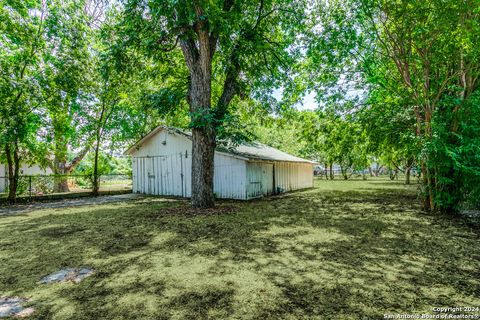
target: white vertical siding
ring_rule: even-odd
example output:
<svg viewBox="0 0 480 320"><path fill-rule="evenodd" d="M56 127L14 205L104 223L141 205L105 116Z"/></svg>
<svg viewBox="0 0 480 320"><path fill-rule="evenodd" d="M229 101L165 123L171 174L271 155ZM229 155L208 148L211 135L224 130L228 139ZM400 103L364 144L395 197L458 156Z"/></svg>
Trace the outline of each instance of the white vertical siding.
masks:
<svg viewBox="0 0 480 320"><path fill-rule="evenodd" d="M189 159L188 152L171 155L135 157L132 160L133 168L133 192L158 195L181 196L189 196L187 186L190 180L185 171Z"/></svg>
<svg viewBox="0 0 480 320"><path fill-rule="evenodd" d="M191 141L186 137L180 134L173 134L163 130L154 136L144 143L142 145L140 149L134 152L134 157L157 156L177 155L180 153L184 153L187 149L190 155L191 151Z"/></svg>
<svg viewBox="0 0 480 320"><path fill-rule="evenodd" d="M247 176L246 180L247 184L247 197L248 199L260 197L267 195L273 194L273 164L266 162L248 162L247 169Z"/></svg>
<svg viewBox="0 0 480 320"><path fill-rule="evenodd" d="M5 180L7 180L6 176L7 176L6 170L6 166L2 164L0 164L0 193L2 193L6 191L7 181Z"/></svg>
<svg viewBox="0 0 480 320"><path fill-rule="evenodd" d="M246 184L245 180L246 174L246 164L245 160L238 159L233 157L216 153L214 161L214 192L217 198L232 199L246 199Z"/></svg>
<svg viewBox="0 0 480 320"><path fill-rule="evenodd" d="M188 138L179 134L168 133L166 130L159 133L143 144L141 148L134 153L132 161L133 189L133 193L139 193L187 197L191 197L191 151L192 147L191 142ZM242 199L246 199L245 185L246 167L245 161L234 157L222 154L216 153L214 162L215 166L214 170L214 192L217 198Z"/></svg>
<svg viewBox="0 0 480 320"><path fill-rule="evenodd" d="M21 164L20 173L20 175L47 175L52 174L52 170L49 168L42 168L38 165L33 165ZM8 170L7 165L3 164L0 164L0 191L1 193L5 192L8 186L8 180L7 176L8 174Z"/></svg>
<svg viewBox="0 0 480 320"><path fill-rule="evenodd" d="M275 162L275 184L278 191L279 187L281 192L286 192L301 189L313 187L313 164L307 163L279 162Z"/></svg>
<svg viewBox="0 0 480 320"><path fill-rule="evenodd" d="M269 195L275 192L287 192L295 190L313 187L313 165L309 163L286 162L276 161L272 162L260 161L249 161L247 164L247 198L249 199ZM275 179L273 179L273 172L275 172Z"/></svg>
<svg viewBox="0 0 480 320"><path fill-rule="evenodd" d="M183 135L170 133L166 130L163 130L144 143L139 150L135 151L132 160L133 192L158 195L181 196L185 197L190 195L189 189L191 168L187 168L192 165L190 160L191 146L191 141Z"/></svg>
<svg viewBox="0 0 480 320"><path fill-rule="evenodd" d="M274 193L274 182L277 191L284 192L306 188L313 187L313 165L309 163L299 163L275 161L249 161L223 153L216 152L214 162L214 192L217 198L238 199L248 199L268 195ZM191 156L192 144L191 140L180 134L170 132L164 130L155 135L142 145L140 149L134 152L132 161L133 169L133 192L138 193L187 197L191 197ZM275 172L275 179L272 173Z"/></svg>

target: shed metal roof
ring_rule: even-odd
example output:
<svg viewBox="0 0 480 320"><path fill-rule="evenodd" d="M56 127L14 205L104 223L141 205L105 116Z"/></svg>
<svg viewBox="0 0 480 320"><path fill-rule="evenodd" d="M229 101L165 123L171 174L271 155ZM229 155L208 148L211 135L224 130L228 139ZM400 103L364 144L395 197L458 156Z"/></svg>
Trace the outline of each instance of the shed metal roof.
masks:
<svg viewBox="0 0 480 320"><path fill-rule="evenodd" d="M217 146L216 151L232 155L233 156L239 156L251 160L274 161L295 162L310 163L315 164L316 162L294 156L280 150L258 142L245 142L238 145L226 146ZM166 130L171 133L183 135L191 139L191 132L172 127L162 126L158 126L144 137L138 141L128 149L124 153L131 155L137 150L139 150L144 143L161 131Z"/></svg>

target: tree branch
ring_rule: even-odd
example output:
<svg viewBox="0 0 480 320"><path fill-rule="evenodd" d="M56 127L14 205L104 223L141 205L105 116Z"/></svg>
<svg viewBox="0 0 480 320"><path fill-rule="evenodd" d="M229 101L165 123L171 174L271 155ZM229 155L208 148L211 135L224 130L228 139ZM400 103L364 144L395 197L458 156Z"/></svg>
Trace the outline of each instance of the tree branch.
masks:
<svg viewBox="0 0 480 320"><path fill-rule="evenodd" d="M230 61L231 62L228 67L224 83L222 95L220 97L217 103L215 111L215 115L217 120L222 120L226 114L227 108L231 101L238 92L238 85L237 80L241 69L240 64L238 58L238 44L233 50Z"/></svg>
<svg viewBox="0 0 480 320"><path fill-rule="evenodd" d="M80 153L72 160L70 164L65 167L65 173L68 174L72 172L78 164L79 164L89 151L91 147L89 142L88 142L86 147L80 151Z"/></svg>

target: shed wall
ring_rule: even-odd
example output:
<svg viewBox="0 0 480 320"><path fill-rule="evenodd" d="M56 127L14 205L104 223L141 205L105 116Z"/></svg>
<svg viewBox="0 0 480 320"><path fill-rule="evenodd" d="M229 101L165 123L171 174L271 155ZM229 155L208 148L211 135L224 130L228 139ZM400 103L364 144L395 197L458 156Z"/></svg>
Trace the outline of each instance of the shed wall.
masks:
<svg viewBox="0 0 480 320"><path fill-rule="evenodd" d="M313 164L309 163L278 162L275 162L275 184L277 191L281 192L285 192L307 188L313 187Z"/></svg>
<svg viewBox="0 0 480 320"><path fill-rule="evenodd" d="M275 192L284 192L313 187L313 165L309 163L274 161L248 161L222 153L216 152L214 164L214 192L217 198L238 199L249 199L269 195ZM165 130L157 134L144 143L140 149L134 152L132 161L133 181L133 192L149 194L187 197L191 197L191 156L192 144L191 140L180 134L172 133Z"/></svg>
<svg viewBox="0 0 480 320"><path fill-rule="evenodd" d="M5 192L7 184L7 179L6 166L1 164L0 165L0 193L1 193Z"/></svg>
<svg viewBox="0 0 480 320"><path fill-rule="evenodd" d="M250 199L269 195L275 193L280 193L313 187L313 164L309 163L275 161L271 162L265 161L247 161L247 198ZM275 171L275 179L273 179L273 174Z"/></svg>
<svg viewBox="0 0 480 320"><path fill-rule="evenodd" d="M52 170L49 168L44 169L42 168L38 165L33 165L21 164L21 167L19 173L21 175L47 175L52 174ZM7 186L8 188L8 168L6 164L0 164L0 193L6 192Z"/></svg>
<svg viewBox="0 0 480 320"><path fill-rule="evenodd" d="M134 153L132 160L133 186L133 193L139 193L187 197L191 197L191 140L183 136L162 131L153 137L142 146L138 151ZM216 153L214 163L215 163L214 174L214 192L218 198L241 199L246 199L245 187L246 165L244 160L221 154Z"/></svg>
<svg viewBox="0 0 480 320"><path fill-rule="evenodd" d="M248 162L247 169L247 198L250 199L273 194L273 163L263 162Z"/></svg>

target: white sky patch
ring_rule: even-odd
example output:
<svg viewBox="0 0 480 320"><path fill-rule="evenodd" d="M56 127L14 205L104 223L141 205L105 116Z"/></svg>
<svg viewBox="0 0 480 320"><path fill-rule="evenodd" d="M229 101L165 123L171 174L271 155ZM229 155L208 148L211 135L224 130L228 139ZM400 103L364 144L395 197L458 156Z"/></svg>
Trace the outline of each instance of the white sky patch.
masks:
<svg viewBox="0 0 480 320"><path fill-rule="evenodd" d="M304 97L303 98L302 103L297 106L298 109L301 110L313 110L317 108L318 106L318 104L315 99L316 95L314 94L316 93L310 92Z"/></svg>
<svg viewBox="0 0 480 320"><path fill-rule="evenodd" d="M318 103L316 102L315 97L316 96L314 92L309 92L308 94L304 96L302 100L295 104L295 108L299 110L313 110L317 108L318 107ZM280 89L274 89L272 94L275 99L279 101L283 100L282 99L283 93L283 88L278 88Z"/></svg>

